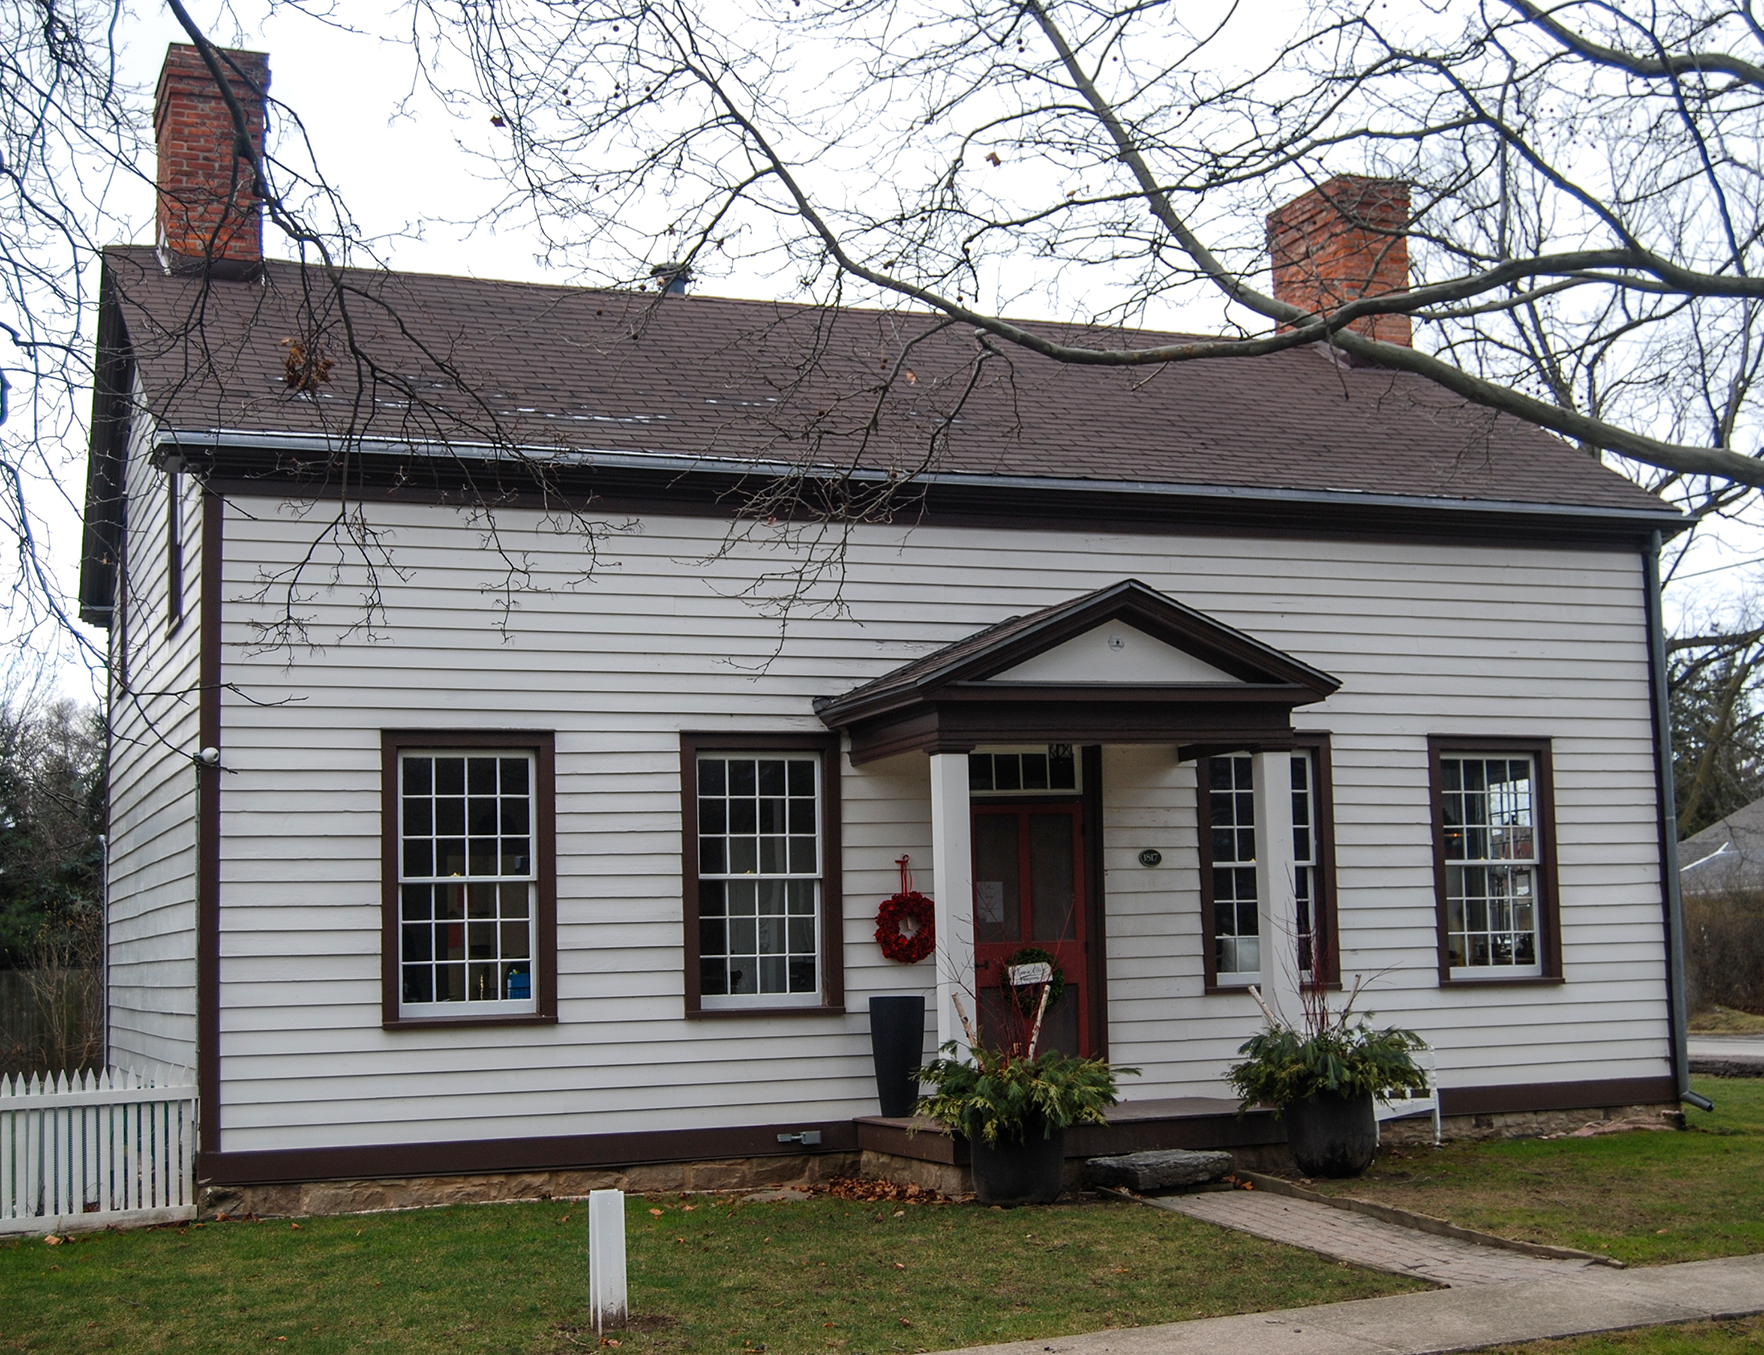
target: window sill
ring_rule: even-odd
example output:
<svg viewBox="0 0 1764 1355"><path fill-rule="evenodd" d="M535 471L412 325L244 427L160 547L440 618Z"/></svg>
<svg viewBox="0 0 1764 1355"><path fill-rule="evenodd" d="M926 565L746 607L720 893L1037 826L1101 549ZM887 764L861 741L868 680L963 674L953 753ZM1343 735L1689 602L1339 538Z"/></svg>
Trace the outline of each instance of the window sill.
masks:
<svg viewBox="0 0 1764 1355"><path fill-rule="evenodd" d="M557 1016L541 1013L517 1013L497 1015L475 1015L420 1017L404 1017L382 1020L382 1029L404 1029L554 1025L558 1023Z"/></svg>
<svg viewBox="0 0 1764 1355"><path fill-rule="evenodd" d="M1203 992L1207 995L1236 994L1248 995L1251 986L1259 986L1260 982L1259 976L1242 982L1216 982L1205 984Z"/></svg>
<svg viewBox="0 0 1764 1355"><path fill-rule="evenodd" d="M1496 974L1485 976L1454 976L1448 974L1440 976L1440 987L1450 988L1517 987L1540 986L1560 986L1566 982L1564 976L1547 974L1504 976Z"/></svg>
<svg viewBox="0 0 1764 1355"><path fill-rule="evenodd" d="M687 1020L702 1020L743 1019L759 1017L806 1017L844 1015L847 1009L844 1005L807 1005L700 1008L686 1011Z"/></svg>

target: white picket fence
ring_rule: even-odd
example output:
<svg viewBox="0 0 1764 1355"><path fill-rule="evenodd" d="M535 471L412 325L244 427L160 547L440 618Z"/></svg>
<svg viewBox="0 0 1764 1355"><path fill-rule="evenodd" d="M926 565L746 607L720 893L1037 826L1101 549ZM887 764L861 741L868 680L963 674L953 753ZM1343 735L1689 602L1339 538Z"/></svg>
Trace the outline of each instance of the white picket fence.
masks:
<svg viewBox="0 0 1764 1355"><path fill-rule="evenodd" d="M0 1234L57 1233L118 1225L179 1221L195 1217L194 1161L197 1111L196 1089L186 1073L150 1078L128 1069L50 1078L0 1078Z"/></svg>

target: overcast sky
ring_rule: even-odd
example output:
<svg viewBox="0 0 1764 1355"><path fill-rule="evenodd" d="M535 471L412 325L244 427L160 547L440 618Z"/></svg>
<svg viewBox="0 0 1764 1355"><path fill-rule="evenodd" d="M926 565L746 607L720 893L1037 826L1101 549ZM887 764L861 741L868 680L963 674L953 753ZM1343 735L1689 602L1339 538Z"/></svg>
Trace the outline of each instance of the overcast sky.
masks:
<svg viewBox="0 0 1764 1355"><path fill-rule="evenodd" d="M508 278L577 281L541 266L539 241L512 221L496 232L468 228L501 194L469 152L495 146L488 109L443 109L417 81L411 46L400 34L390 8L370 0L350 0L338 8L352 28L328 27L300 14L275 13L261 0L239 0L227 5L197 2L190 7L215 41L269 52L274 97L299 111L324 174L338 187L364 234L377 240L379 255L398 269ZM145 92L143 115L168 43L185 40L175 21L156 4L145 3L121 31L127 76ZM1757 574L1757 566L1731 568L1733 562L1764 554L1764 536L1749 529L1723 531L1696 562L1711 588L1726 596ZM75 509L66 504L46 513L51 558L70 596L77 573L79 526ZM130 240L151 243L154 203L147 182L121 184L115 206L131 225ZM782 293L768 278L737 273L709 284L718 293L764 297ZM1284 0L1258 0L1256 20L1244 40L1273 40L1273 19L1289 9ZM68 476L75 500L83 481L83 449L68 449ZM77 694L90 690L83 674L65 669L63 688ZM286 253L274 230L266 230L266 249L273 254ZM1178 314L1156 317L1161 323L1182 324Z"/></svg>

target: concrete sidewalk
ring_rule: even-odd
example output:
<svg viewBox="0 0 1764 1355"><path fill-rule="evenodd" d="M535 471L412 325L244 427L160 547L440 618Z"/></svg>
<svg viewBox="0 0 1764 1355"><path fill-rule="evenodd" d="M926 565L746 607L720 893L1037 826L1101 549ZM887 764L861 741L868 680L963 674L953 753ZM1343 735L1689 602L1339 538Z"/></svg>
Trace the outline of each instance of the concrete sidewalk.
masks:
<svg viewBox="0 0 1764 1355"><path fill-rule="evenodd" d="M1752 1036L1693 1034L1687 1040L1691 1073L1719 1077L1764 1077L1764 1037Z"/></svg>
<svg viewBox="0 0 1764 1355"><path fill-rule="evenodd" d="M1582 1270L1593 1263L1592 1258L1565 1259L1547 1258L1444 1236L1437 1236L1318 1202L1280 1196L1259 1190L1146 1197L1144 1203L1221 1226L1325 1254L1357 1265L1403 1274L1453 1287L1547 1279Z"/></svg>
<svg viewBox="0 0 1764 1355"><path fill-rule="evenodd" d="M1487 1346L1699 1320L1730 1319L1764 1312L1764 1254L1623 1271L1594 1266L1561 1277L1480 1285L1351 1302L973 1348L961 1355L1424 1355L1480 1349Z"/></svg>

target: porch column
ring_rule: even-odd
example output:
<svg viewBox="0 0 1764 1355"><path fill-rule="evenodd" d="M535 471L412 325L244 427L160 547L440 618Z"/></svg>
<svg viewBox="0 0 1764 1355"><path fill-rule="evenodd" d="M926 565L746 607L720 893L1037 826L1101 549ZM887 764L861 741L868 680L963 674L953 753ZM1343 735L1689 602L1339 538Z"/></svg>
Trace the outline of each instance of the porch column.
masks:
<svg viewBox="0 0 1764 1355"><path fill-rule="evenodd" d="M964 753L932 753L930 759L936 949L936 1031L939 1046L954 1039L965 1052L967 1045L953 1000L960 995L971 1019L975 1018L972 857L968 754Z"/></svg>
<svg viewBox="0 0 1764 1355"><path fill-rule="evenodd" d="M1297 921L1291 780L1292 755L1289 751L1255 753L1253 766L1261 970L1261 989L1265 1003L1284 1021L1295 1026L1302 1021L1297 946Z"/></svg>

